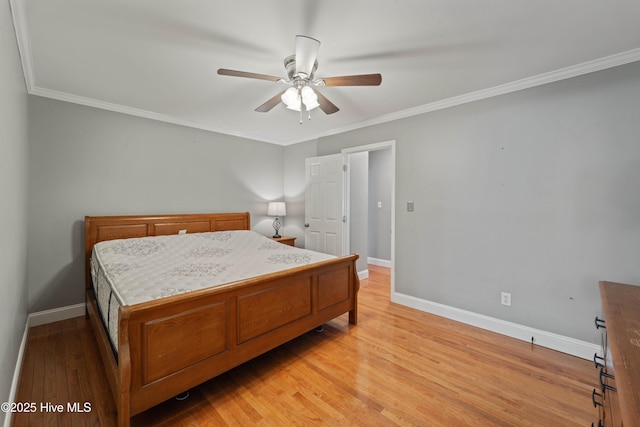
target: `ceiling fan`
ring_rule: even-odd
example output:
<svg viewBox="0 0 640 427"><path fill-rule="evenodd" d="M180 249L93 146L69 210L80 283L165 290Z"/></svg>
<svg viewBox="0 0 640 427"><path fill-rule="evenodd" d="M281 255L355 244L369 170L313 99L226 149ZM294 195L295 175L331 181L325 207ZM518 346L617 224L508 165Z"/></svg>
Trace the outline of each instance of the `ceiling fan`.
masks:
<svg viewBox="0 0 640 427"><path fill-rule="evenodd" d="M296 36L295 54L285 58L284 65L287 72L287 79L269 75L219 68L217 73L221 75L250 78L285 83L291 87L282 91L254 110L258 112L268 112L282 101L289 109L300 112L301 118L300 123L302 123L302 108L309 112L318 107L326 114L333 114L340 109L319 92L313 89L312 86L377 86L381 84L381 74L369 74L320 78L316 79L315 75L318 65L317 57L320 45L319 41L310 37L300 35Z"/></svg>

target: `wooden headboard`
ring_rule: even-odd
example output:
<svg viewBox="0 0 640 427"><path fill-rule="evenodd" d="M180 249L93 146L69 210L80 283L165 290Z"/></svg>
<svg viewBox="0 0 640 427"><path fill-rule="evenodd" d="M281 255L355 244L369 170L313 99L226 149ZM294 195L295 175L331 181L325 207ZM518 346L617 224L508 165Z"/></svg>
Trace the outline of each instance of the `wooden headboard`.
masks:
<svg viewBox="0 0 640 427"><path fill-rule="evenodd" d="M176 234L181 230L185 230L189 233L235 230L250 230L250 216L248 212L237 213L185 214L155 215L111 216L85 216L85 285L87 290L91 288L90 259L93 247L96 243L107 240L140 237Z"/></svg>

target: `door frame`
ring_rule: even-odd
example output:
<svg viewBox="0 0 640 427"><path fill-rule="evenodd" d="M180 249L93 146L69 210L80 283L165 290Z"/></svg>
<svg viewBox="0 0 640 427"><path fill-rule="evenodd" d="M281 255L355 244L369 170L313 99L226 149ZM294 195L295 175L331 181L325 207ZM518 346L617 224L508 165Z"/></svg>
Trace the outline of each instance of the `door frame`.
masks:
<svg viewBox="0 0 640 427"><path fill-rule="evenodd" d="M392 164L391 165L392 184L391 197L391 246L390 250L391 254L391 295L395 294L395 276L394 272L395 260L395 228L396 188L396 140L386 141L342 149L342 153L345 157L344 164L349 164L349 155L356 153L376 151L387 149L391 149ZM343 204L347 220L343 228L343 248L348 251L350 246L349 238L350 232L350 223L351 223L349 202L351 190L350 185L349 174L347 173L344 180L344 199Z"/></svg>

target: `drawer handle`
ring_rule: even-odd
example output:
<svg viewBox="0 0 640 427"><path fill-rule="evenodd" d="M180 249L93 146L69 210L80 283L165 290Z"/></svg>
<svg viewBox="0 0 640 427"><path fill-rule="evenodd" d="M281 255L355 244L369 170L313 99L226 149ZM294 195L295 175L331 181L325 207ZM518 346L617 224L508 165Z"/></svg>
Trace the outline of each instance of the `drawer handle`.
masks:
<svg viewBox="0 0 640 427"><path fill-rule="evenodd" d="M602 391L607 390L613 391L617 391L616 388L604 383L603 377L604 378L608 378L613 379L614 375L604 372L603 368L601 368L600 371L599 379L600 385Z"/></svg>
<svg viewBox="0 0 640 427"><path fill-rule="evenodd" d="M598 424L597 427L605 427L603 423L602 425L602 420L598 420ZM595 427L594 423L592 423L592 427Z"/></svg>
<svg viewBox="0 0 640 427"><path fill-rule="evenodd" d="M600 402L596 401L596 396L602 398L602 394L598 393L597 393L596 389L593 389L592 396L592 400L594 407L601 406L603 406L604 405Z"/></svg>
<svg viewBox="0 0 640 427"><path fill-rule="evenodd" d="M599 360L603 362L604 362L604 358L597 355L599 354L595 353L594 354L594 358L593 358L595 369L602 368L604 367L604 364L597 361Z"/></svg>
<svg viewBox="0 0 640 427"><path fill-rule="evenodd" d="M601 319L599 319L596 315L595 319L595 323L596 329L600 329L601 328L606 329L605 322L605 320Z"/></svg>

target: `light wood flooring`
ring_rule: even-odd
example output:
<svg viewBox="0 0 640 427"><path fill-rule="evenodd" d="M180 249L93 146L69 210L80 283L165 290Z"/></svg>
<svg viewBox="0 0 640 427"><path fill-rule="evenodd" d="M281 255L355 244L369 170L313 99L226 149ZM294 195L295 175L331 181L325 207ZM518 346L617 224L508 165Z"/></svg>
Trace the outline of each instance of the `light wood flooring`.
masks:
<svg viewBox="0 0 640 427"><path fill-rule="evenodd" d="M350 326L346 314L326 324L323 332L312 331L190 391L190 397L184 401L170 400L133 418L132 426L187 426L256 425L260 426L315 425L342 426L587 426L597 418L590 395L598 380L591 362L418 311L389 302L389 270L370 265L370 278L361 282L358 326ZM31 328L16 401L65 405L70 402L90 403L91 411L83 414L37 412L30 414L14 414L13 426L115 425L115 408L88 321L82 317Z"/></svg>

